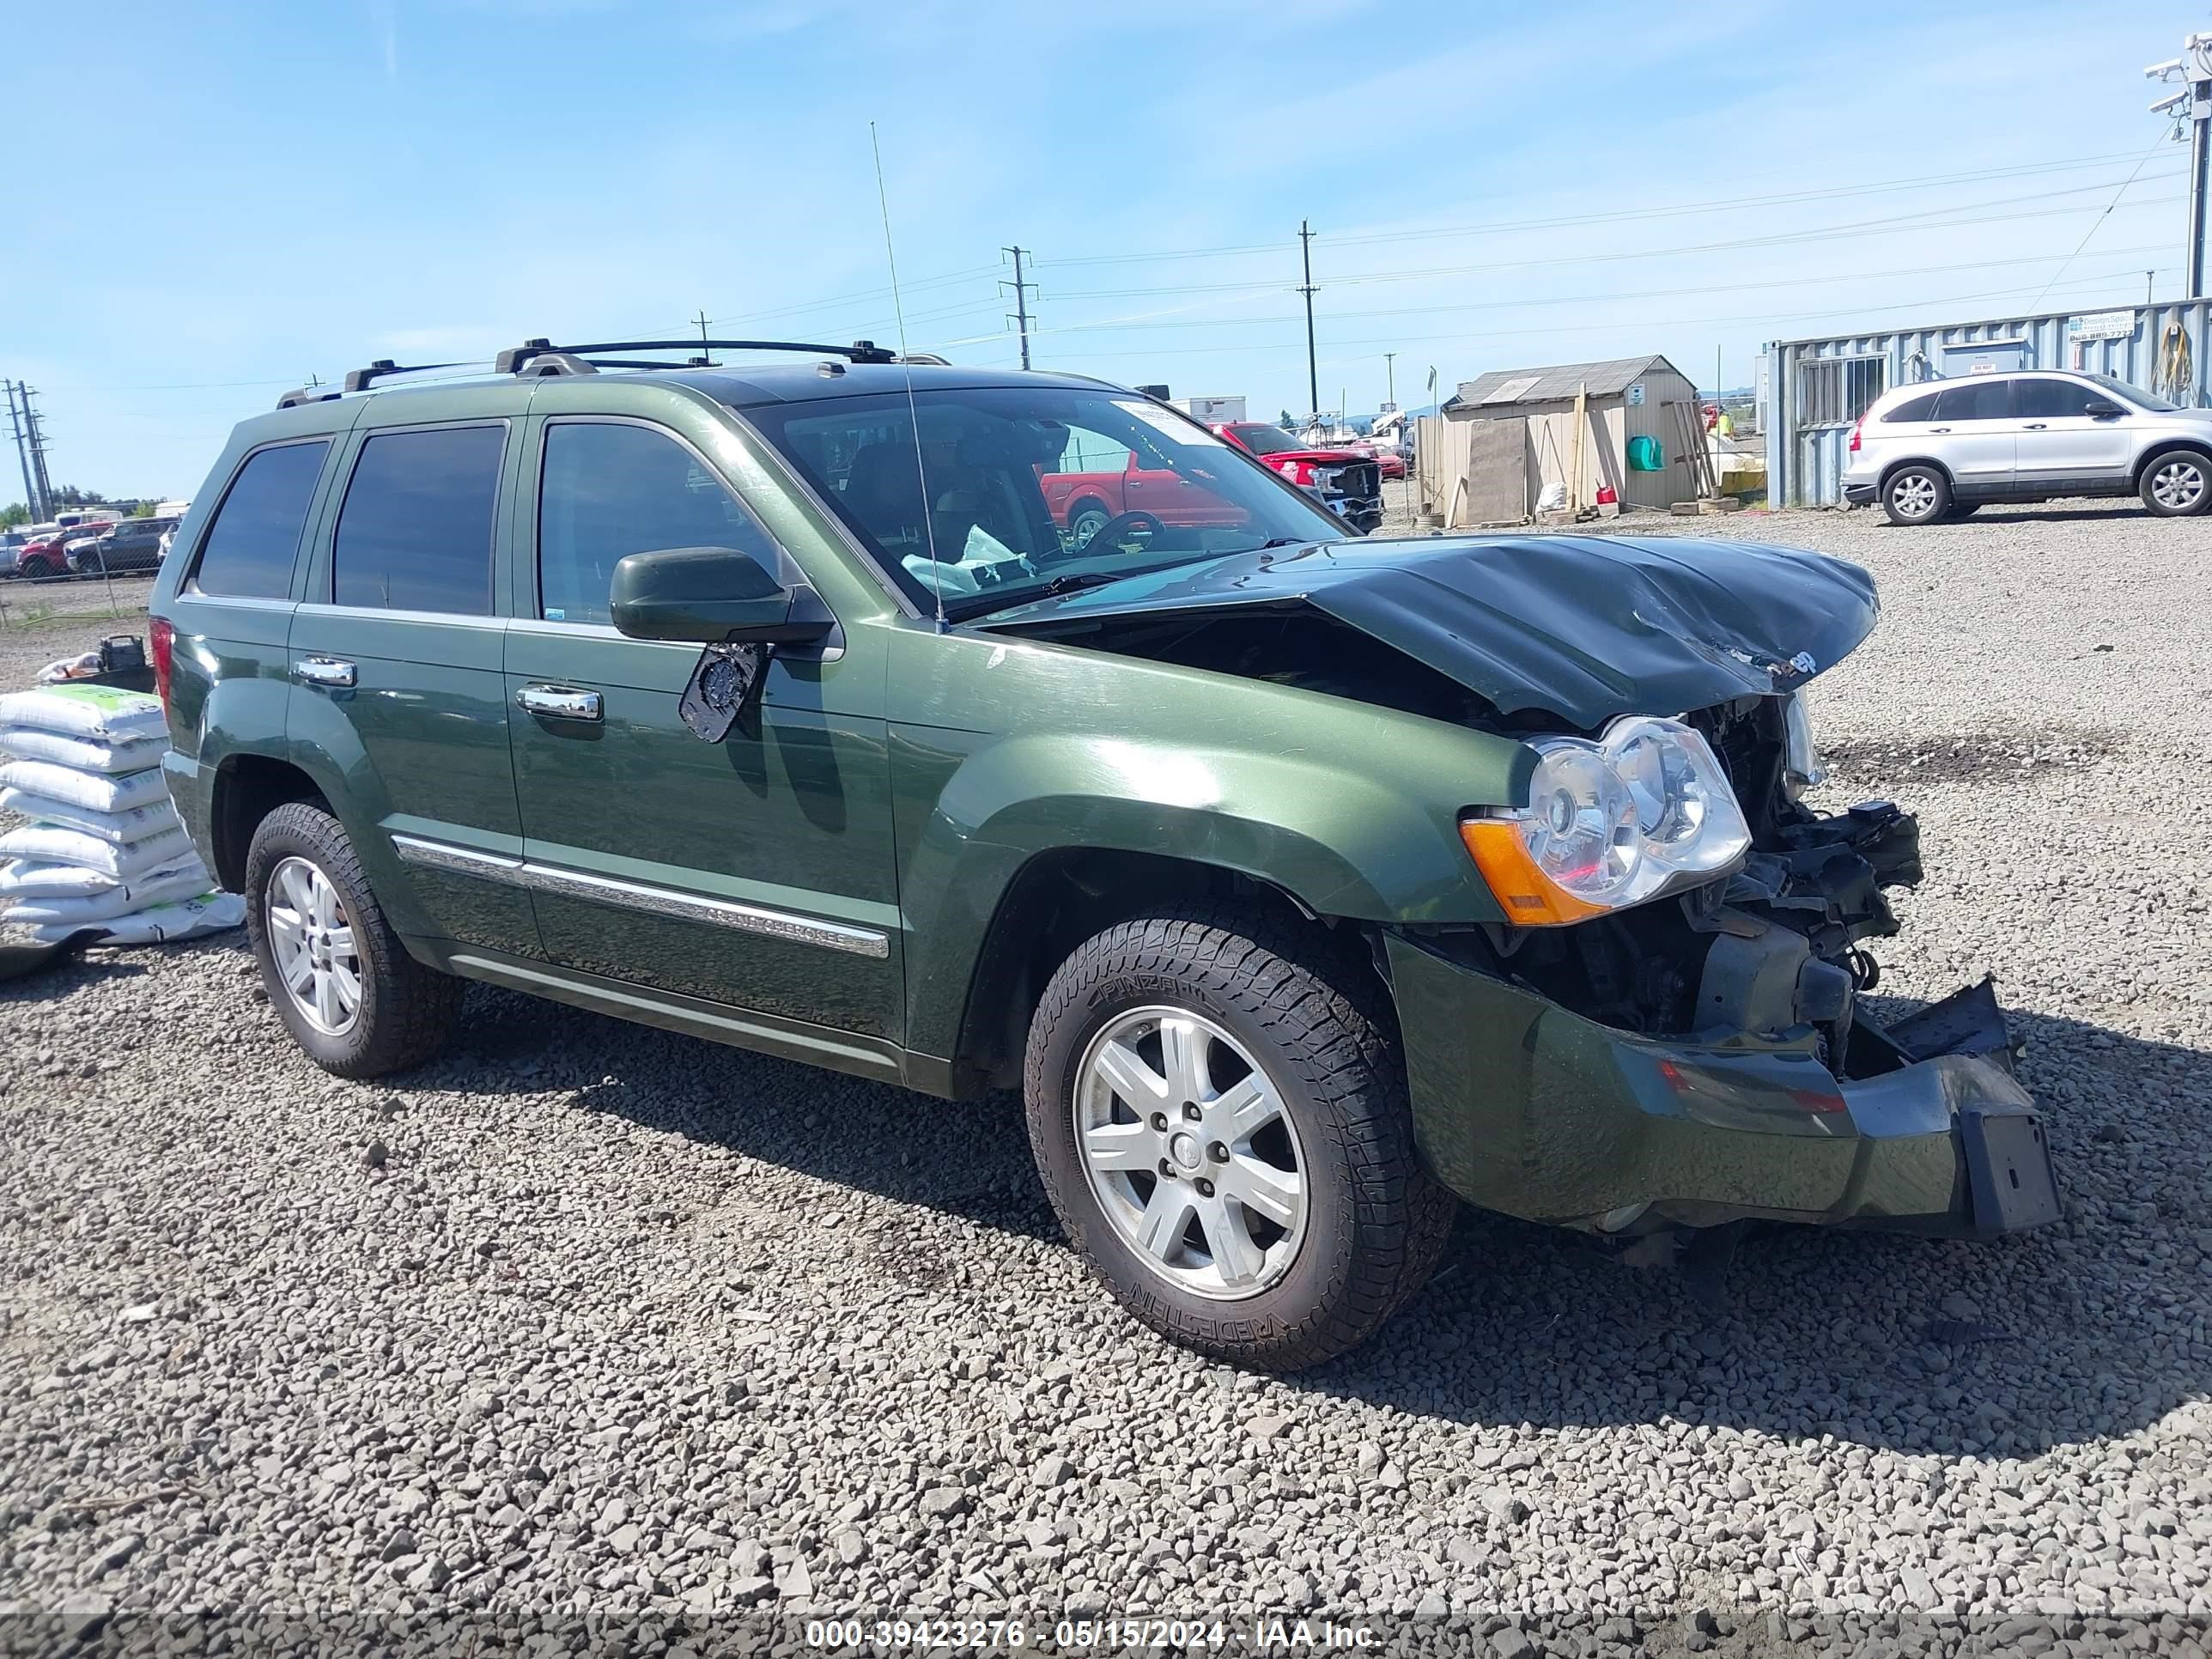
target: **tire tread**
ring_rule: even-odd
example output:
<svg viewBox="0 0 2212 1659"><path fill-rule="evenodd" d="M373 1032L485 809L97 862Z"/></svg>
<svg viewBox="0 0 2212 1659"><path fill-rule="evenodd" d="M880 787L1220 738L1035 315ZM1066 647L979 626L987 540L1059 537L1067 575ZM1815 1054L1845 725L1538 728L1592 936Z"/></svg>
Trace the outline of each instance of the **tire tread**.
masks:
<svg viewBox="0 0 2212 1659"><path fill-rule="evenodd" d="M290 1026L285 994L276 980L265 935L261 897L270 864L288 852L276 843L289 839L301 845L339 889L349 915L362 967L365 1009L358 1039L329 1053L321 1052L295 1028L303 1048L327 1071L360 1080L411 1068L434 1057L450 1044L466 989L462 981L421 964L410 957L387 919L362 869L356 848L338 822L319 802L295 801L276 806L254 830L246 864L248 930L272 1003Z"/></svg>
<svg viewBox="0 0 2212 1659"><path fill-rule="evenodd" d="M1321 1105L1319 1125L1300 1124L1301 1136L1322 1133L1338 1148L1352 1176L1352 1242L1307 1315L1296 1320L1191 1314L1142 1278L1125 1283L1100 1268L1100 1276L1135 1316L1166 1337L1235 1364L1289 1371L1323 1364L1367 1340L1428 1279L1449 1234L1457 1203L1419 1164L1394 1030L1380 988L1367 983L1339 941L1223 907L1127 921L1097 935L1073 951L1048 983L1033 1018L1024 1078L1030 1129L1048 1196L1073 1240L1098 1267L1083 1230L1092 1203L1089 1192L1064 1193L1042 1143L1066 1110L1061 1090L1044 1076L1045 1059L1062 1024L1086 1018L1082 993L1091 985L1133 975L1182 974L1248 1013L1278 1047L1267 1060L1291 1067Z"/></svg>

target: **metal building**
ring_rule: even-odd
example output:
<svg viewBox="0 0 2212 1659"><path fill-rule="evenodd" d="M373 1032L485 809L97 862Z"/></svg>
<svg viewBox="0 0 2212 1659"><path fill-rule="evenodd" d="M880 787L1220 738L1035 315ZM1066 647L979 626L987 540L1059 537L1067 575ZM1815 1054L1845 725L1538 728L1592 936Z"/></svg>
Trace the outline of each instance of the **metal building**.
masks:
<svg viewBox="0 0 2212 1659"><path fill-rule="evenodd" d="M1465 384L1443 405L1441 422L1423 422L1425 446L1433 430L1439 474L1437 508L1452 525L1525 518L1553 483L1565 484L1569 499L1587 505L1595 500L1600 485L1610 486L1623 504L1661 507L1698 497L1705 474L1701 470L1705 438L1695 388L1663 356L1488 372ZM1577 445L1576 411L1579 395L1585 423ZM1579 453L1582 477L1571 477Z"/></svg>
<svg viewBox="0 0 2212 1659"><path fill-rule="evenodd" d="M1842 501L1840 483L1851 428L1870 404L1895 386L1974 373L2039 368L2106 373L2191 407L2207 404L2208 374L2212 374L2212 300L2200 300L2082 313L2064 313L1769 343L1761 362L1759 398L1766 437L1770 501L1777 505L1835 505Z"/></svg>

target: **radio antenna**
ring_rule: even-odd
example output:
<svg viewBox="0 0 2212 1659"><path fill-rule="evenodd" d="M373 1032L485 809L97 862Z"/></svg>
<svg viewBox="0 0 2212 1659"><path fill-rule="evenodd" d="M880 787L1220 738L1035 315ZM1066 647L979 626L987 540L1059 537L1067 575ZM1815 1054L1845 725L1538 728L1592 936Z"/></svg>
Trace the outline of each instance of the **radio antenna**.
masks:
<svg viewBox="0 0 2212 1659"><path fill-rule="evenodd" d="M935 542L931 499L924 466L923 452L900 296L895 253L876 125L872 118L869 124L872 146L899 342L899 354L904 377L921 501L921 515L931 568L930 584L934 601L934 619L940 632L945 628L944 595Z"/></svg>

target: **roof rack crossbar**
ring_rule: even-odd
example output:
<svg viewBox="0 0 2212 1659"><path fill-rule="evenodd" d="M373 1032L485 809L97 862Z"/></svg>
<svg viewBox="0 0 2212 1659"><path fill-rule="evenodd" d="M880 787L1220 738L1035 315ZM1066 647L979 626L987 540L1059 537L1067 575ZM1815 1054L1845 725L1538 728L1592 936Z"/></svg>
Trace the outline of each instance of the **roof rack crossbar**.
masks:
<svg viewBox="0 0 2212 1659"><path fill-rule="evenodd" d="M390 359L376 360L366 367L347 372L341 385L320 384L296 388L283 394L276 404L279 410L319 401L334 400L345 394L369 390L376 381L390 376L471 366L459 362L416 365L400 365Z"/></svg>
<svg viewBox="0 0 2212 1659"><path fill-rule="evenodd" d="M402 366L389 359L375 360L366 368L351 370L344 376L343 388L345 392L356 392L368 389L378 380L398 374L404 374L471 366L462 362L447 362Z"/></svg>
<svg viewBox="0 0 2212 1659"><path fill-rule="evenodd" d="M588 363L593 354L664 350L697 353L721 350L769 350L842 357L857 363L890 363L896 361L895 353L865 338L848 345L752 339L673 339L605 342L556 346L541 337L500 353L495 363L495 372L513 374L529 370L534 360L558 356ZM621 363L608 366L672 368L699 366L696 363Z"/></svg>

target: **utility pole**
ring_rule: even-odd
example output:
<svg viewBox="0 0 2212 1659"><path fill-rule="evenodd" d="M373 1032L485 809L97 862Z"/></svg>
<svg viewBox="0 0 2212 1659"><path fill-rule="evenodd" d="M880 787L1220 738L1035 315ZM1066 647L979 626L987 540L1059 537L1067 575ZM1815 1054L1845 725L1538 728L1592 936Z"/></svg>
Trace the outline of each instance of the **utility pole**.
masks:
<svg viewBox="0 0 2212 1659"><path fill-rule="evenodd" d="M696 314L694 319L697 325L702 337L702 354L708 349L708 329L709 320L702 308Z"/></svg>
<svg viewBox="0 0 2212 1659"><path fill-rule="evenodd" d="M1300 234L1302 245L1303 284L1300 290L1304 296L1309 353L1310 398L1311 412L1318 414L1317 362L1315 336L1313 298L1316 289L1312 282L1310 266L1310 240L1313 234L1307 222L1302 220Z"/></svg>
<svg viewBox="0 0 2212 1659"><path fill-rule="evenodd" d="M1030 340L1030 316L1027 300L1027 292L1036 285L1024 279L1023 261L1027 251L1017 246L1002 248L1002 252L1012 255L1015 276L1011 283L1001 281L1000 286L1002 293L1009 287L1012 288L1017 301L1017 310L1009 319L1017 323L1019 337L1021 367L1026 371L1031 368Z"/></svg>
<svg viewBox="0 0 2212 1659"><path fill-rule="evenodd" d="M1384 354L1386 363L1386 397L1388 404L1392 410L1395 409L1394 360L1396 354L1392 351Z"/></svg>
<svg viewBox="0 0 2212 1659"><path fill-rule="evenodd" d="M33 392L27 386L19 382L18 390L21 401L33 476L39 495L39 517L42 520L51 516L53 507L53 492L46 462L44 438L39 416L32 404Z"/></svg>
<svg viewBox="0 0 2212 1659"><path fill-rule="evenodd" d="M34 485L24 428L16 401L16 383L12 380L0 381L5 386L9 413L24 483L26 507L33 523L43 522L45 515L40 512L38 495Z"/></svg>
<svg viewBox="0 0 2212 1659"><path fill-rule="evenodd" d="M2183 122L2190 126L2191 159L2189 170L2187 240L2185 259L2185 300L2200 297L2205 293L2205 241L2208 171L2212 166L2212 33L2194 32L2185 36L2181 57L2146 68L2145 76L2163 82L2182 82L2184 88L2151 105L2152 112L2170 116L2175 123L2174 137L2179 139Z"/></svg>

